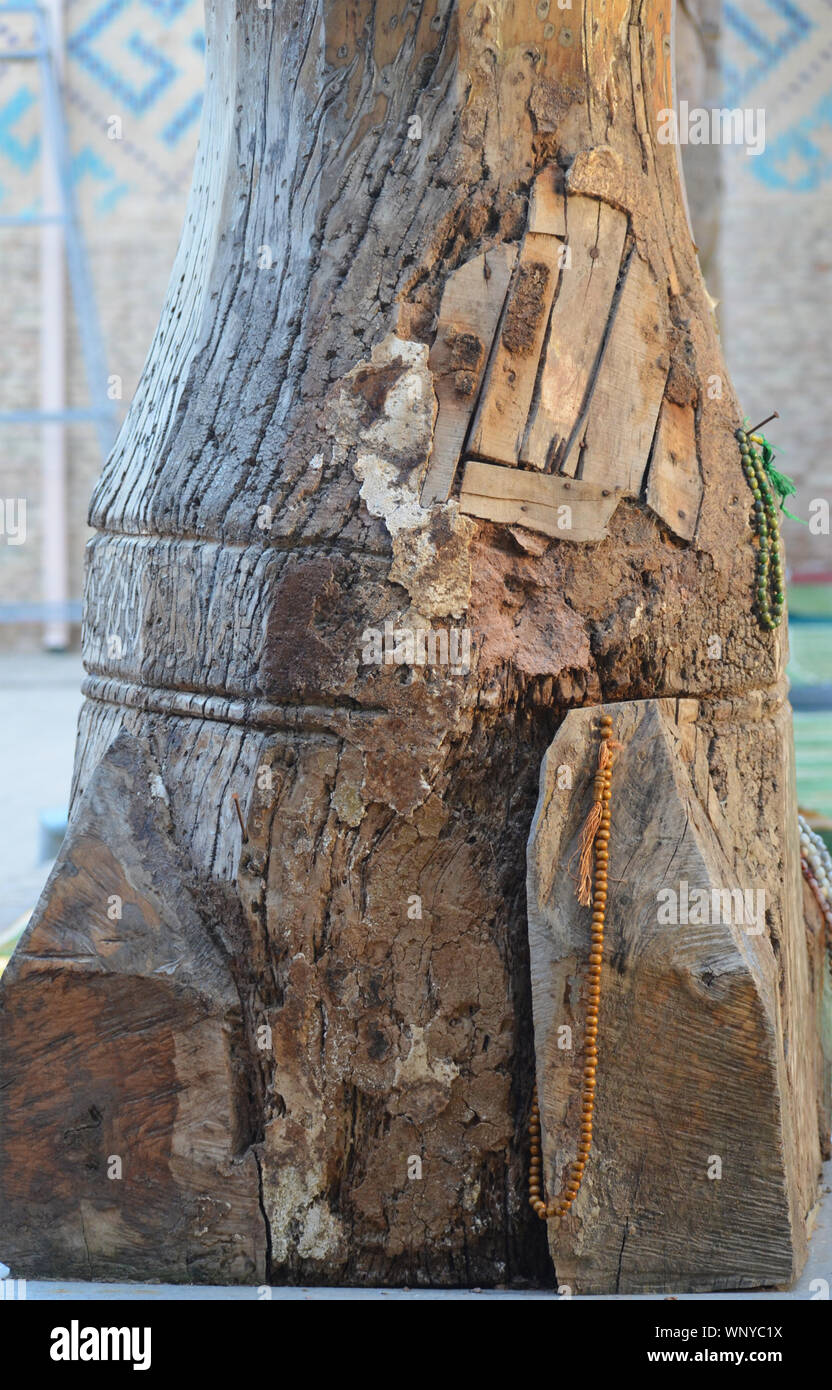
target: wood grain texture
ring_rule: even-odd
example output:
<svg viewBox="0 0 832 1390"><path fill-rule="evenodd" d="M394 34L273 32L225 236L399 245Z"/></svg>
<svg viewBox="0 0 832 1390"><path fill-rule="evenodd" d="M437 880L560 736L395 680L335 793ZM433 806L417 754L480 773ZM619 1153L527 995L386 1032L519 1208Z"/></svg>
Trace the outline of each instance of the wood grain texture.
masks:
<svg viewBox="0 0 832 1390"><path fill-rule="evenodd" d="M541 171L532 184L529 196L528 224L527 229L530 233L540 233L565 238L567 234L566 211L566 201L561 170L556 166L550 165Z"/></svg>
<svg viewBox="0 0 832 1390"><path fill-rule="evenodd" d="M123 732L102 756L62 847L46 890L0 984L0 1166L0 1237L6 1258L22 1276L53 1277L59 1267L68 1278L161 1278L202 1282L252 1282L264 1278L267 1231L260 1205L258 1164L252 1141L251 1080L245 1082L243 1011L232 968L192 893L189 873L174 841L158 768L143 745Z"/></svg>
<svg viewBox="0 0 832 1390"><path fill-rule="evenodd" d="M552 1287L547 1240L526 1203L526 1122L533 1071L524 853L543 753L570 708L636 699L701 695L732 708L771 701L784 672L784 634L762 634L749 604L755 568L746 494L733 433L743 413L730 387L685 216L674 149L655 142L655 112L669 106L669 7L648 0L637 19L625 0L589 0L569 35L526 0L467 7L385 0L285 0L274 6L206 2L206 89L200 147L182 242L146 370L92 500L84 645L87 670L73 790L73 817L86 816L100 760L122 732L149 751L168 794L171 839L189 870L187 893L234 974L244 1041L225 1072L222 1010L208 1014L217 1114L240 1093L254 1097L239 1156L257 1158L268 1280L366 1285ZM627 249L673 297L666 398L695 409L704 491L695 536L675 538L639 499L621 499L601 540L581 545L469 516L454 499L422 507L422 485L434 448L439 380L430 363L446 285L477 257L511 256L528 234L559 245L560 232L536 231L539 216L556 217L559 187L567 204L587 199L628 219ZM730 825L744 826L742 852L771 887L781 988L801 998L788 915L790 832L766 819L781 784L780 745L762 719L752 740L702 742L731 752L711 781ZM49 1228L38 1225L41 1191L14 1192L16 1218L55 1277L77 1270L78 1215L67 1198ZM225 1238L173 1223L158 1253L158 1275L227 1277ZM28 1020L43 1004L37 974L19 974L4 1047L33 1091L51 1085ZM148 992L174 986L99 970L107 945L97 934L88 968L140 1057ZM400 664L383 638L416 631L470 642L466 663ZM62 1112L57 1102L42 1130L17 1106L15 1142L61 1147ZM67 1048L94 1049L83 990L62 1013ZM203 1076L193 1068L178 1072L177 1115L203 1103ZM149 1272L149 1239L119 1246L120 1268ZM508 336L539 333L540 305L529 295ZM129 1084L127 1041L112 1060L112 1091ZM226 1182L226 1150L219 1146L206 1191ZM170 1145L178 1116L159 1112L159 1146ZM808 1054L806 1033L788 1054L797 1075ZM130 1216L146 1235L155 1220L151 1204ZM704 402L714 372L726 383L721 400ZM759 818L750 826L736 806L737 787ZM41 911L64 911L56 879ZM637 379L628 410L653 398ZM594 309L573 331L594 339ZM801 1190L814 1201L808 1155ZM243 806L245 844L229 797Z"/></svg>
<svg viewBox="0 0 832 1390"><path fill-rule="evenodd" d="M819 1140L823 1159L828 1160L832 1155L832 963L828 949L826 923L813 892L804 878L803 885L803 911L806 928L810 991L815 1013L812 1023L819 1041L819 1056L812 1054L817 1063L816 1076L816 1094Z"/></svg>
<svg viewBox="0 0 832 1390"><path fill-rule="evenodd" d="M582 413L612 312L613 297L619 275L628 219L623 212L595 199L573 196L566 200L566 243L569 249L569 262L565 265L546 340L537 391L520 454L521 460L540 469L557 467Z"/></svg>
<svg viewBox="0 0 832 1390"><path fill-rule="evenodd" d="M434 379L438 413L434 429L433 448L421 494L422 506L446 501L449 495L504 302L516 256L516 247L499 245L492 253L477 256L450 275L443 292L436 338L430 352L429 363Z"/></svg>
<svg viewBox="0 0 832 1390"><path fill-rule="evenodd" d="M649 507L682 539L691 540L695 532L702 496L702 483L697 456L694 413L692 408L664 400L661 408L653 454L647 477L646 500Z"/></svg>
<svg viewBox="0 0 832 1390"><path fill-rule="evenodd" d="M470 440L470 451L510 466L517 464L538 374L538 366L552 305L560 279L564 247L558 237L527 231L522 244L498 338L488 369Z"/></svg>
<svg viewBox="0 0 832 1390"><path fill-rule="evenodd" d="M791 849L782 865L791 895L780 905L777 879L753 854L743 859L744 838L760 832L759 811L723 785L721 799L712 785L737 738L771 740L788 763L788 733L779 718L741 725L705 703L647 700L569 713L546 756L541 775L541 794L529 841L528 904L537 1072L543 1126L545 1185L553 1195L575 1150L579 1124L583 990L591 913L578 905L569 866L588 805L597 758L599 713L612 713L619 749L613 774L608 905L599 1026L599 1063L592 1153L580 1194L566 1219L549 1231L558 1279L578 1292L614 1293L753 1287L790 1281L806 1256L806 1222L820 1165L817 1112L820 1043L814 1027L803 916ZM789 774L762 816L771 835L788 831L794 804L793 777Z"/></svg>
<svg viewBox="0 0 832 1390"><path fill-rule="evenodd" d="M630 259L614 317L591 393L561 466L565 474L612 487L622 488L634 496L639 496L670 364L667 311L649 266L635 253Z"/></svg>
<svg viewBox="0 0 832 1390"><path fill-rule="evenodd" d="M621 495L605 488L555 476L541 476L521 470L511 470L473 460L466 463L460 496L460 510L466 514L502 524L519 524L546 535L575 542L597 542L607 534L607 526Z"/></svg>

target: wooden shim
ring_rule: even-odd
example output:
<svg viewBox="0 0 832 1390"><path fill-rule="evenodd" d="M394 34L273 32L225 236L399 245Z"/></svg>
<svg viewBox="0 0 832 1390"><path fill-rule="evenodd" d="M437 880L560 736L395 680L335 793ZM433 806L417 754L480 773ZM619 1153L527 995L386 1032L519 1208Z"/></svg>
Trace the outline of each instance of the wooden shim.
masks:
<svg viewBox="0 0 832 1390"><path fill-rule="evenodd" d="M619 494L574 480L503 467L472 460L466 462L460 497L460 511L498 523L519 524L552 537L575 542L594 542L604 538L609 521L618 503Z"/></svg>
<svg viewBox="0 0 832 1390"><path fill-rule="evenodd" d="M806 951L793 862L776 867L764 884L765 900L737 849L758 811L747 806L740 815L729 790L731 826L740 833L734 846L721 843L693 779L698 740L684 702L650 700L569 711L546 755L541 771L540 797L529 837L527 888L536 1067L543 1131L543 1176L548 1197L560 1192L564 1172L577 1151L591 911L576 902L573 858L597 770L599 714L611 713L620 747L613 772L608 904L602 972L593 1143L581 1190L567 1218L548 1229L558 1280L581 1293L704 1291L790 1282L806 1257L805 1214L812 1206L819 1168L812 1033L814 1012L806 976ZM696 891L751 894L751 921L740 924L736 908L696 914ZM702 740L727 742L719 758L753 730L730 725L717 734L701 701ZM754 736L782 741L789 729L775 720ZM786 796L771 831L794 839L779 822L791 805ZM780 925L777 953L771 946L769 920ZM721 1159L721 1179L712 1178L714 1155ZM700 761L696 782L707 773Z"/></svg>
<svg viewBox="0 0 832 1390"><path fill-rule="evenodd" d="M562 238L566 236L566 207L565 194L560 185L563 177L562 171L554 166L548 165L538 176L533 183L530 195L527 232L556 236Z"/></svg>
<svg viewBox="0 0 832 1390"><path fill-rule="evenodd" d="M429 358L438 405L432 452L421 490L421 504L426 507L446 501L449 495L517 255L517 246L502 244L488 252L477 256L454 271L446 283L441 302L437 334Z"/></svg>
<svg viewBox="0 0 832 1390"><path fill-rule="evenodd" d="M471 452L511 466L516 465L534 391L540 356L560 272L563 244L556 236L526 232L496 342L488 368L482 397L475 418L470 447Z"/></svg>
<svg viewBox="0 0 832 1390"><path fill-rule="evenodd" d="M692 406L680 406L665 399L662 404L653 456L648 475L646 495L647 504L675 534L688 541L693 538L701 502L703 486L697 457L694 415Z"/></svg>
<svg viewBox="0 0 832 1390"><path fill-rule="evenodd" d="M669 368L667 313L649 266L634 252L629 263L625 280L594 385L561 471L575 477L580 462L583 479L621 489L635 497L640 493Z"/></svg>
<svg viewBox="0 0 832 1390"><path fill-rule="evenodd" d="M531 411L525 440L520 451L521 460L541 469L557 462L578 421L606 331L619 272L627 227L627 215L608 204L577 195L569 197L567 208L567 241L570 262L563 268L558 296L552 314L537 395Z"/></svg>
<svg viewBox="0 0 832 1390"><path fill-rule="evenodd" d="M188 1282L261 1282L266 1274L266 1228L260 1207L258 1164L246 1134L255 1081L247 1063L240 998L225 955L191 892L191 876L175 842L159 773L144 741L121 733L103 756L71 821L52 875L0 984L0 1247L19 1275L93 1279L169 1279ZM112 1180L111 1155L122 1157L122 1180Z"/></svg>

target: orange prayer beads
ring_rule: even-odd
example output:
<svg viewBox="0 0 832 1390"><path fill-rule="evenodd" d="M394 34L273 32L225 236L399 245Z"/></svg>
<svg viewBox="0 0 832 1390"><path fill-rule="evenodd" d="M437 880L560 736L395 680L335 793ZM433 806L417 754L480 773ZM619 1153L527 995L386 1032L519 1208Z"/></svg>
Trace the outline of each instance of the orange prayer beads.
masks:
<svg viewBox="0 0 832 1390"><path fill-rule="evenodd" d="M541 1220L563 1216L569 1209L578 1193L591 1150L598 1053L597 1047L599 1003L607 893L610 820L610 796L614 741L611 716L603 715L600 722L602 744L595 784L593 809L590 813L591 821L598 825L593 837L594 865L593 906L584 1037L584 1059L581 1100L581 1124L576 1158L570 1163L561 1196L547 1203L543 1195L540 1113L536 1085L534 1089L529 1125L530 1146L529 1203Z"/></svg>

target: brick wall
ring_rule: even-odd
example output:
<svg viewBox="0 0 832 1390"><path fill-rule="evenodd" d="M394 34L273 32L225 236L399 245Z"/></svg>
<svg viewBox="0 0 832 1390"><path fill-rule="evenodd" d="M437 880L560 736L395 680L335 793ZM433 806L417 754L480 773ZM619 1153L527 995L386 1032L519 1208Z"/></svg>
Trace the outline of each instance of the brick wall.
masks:
<svg viewBox="0 0 832 1390"><path fill-rule="evenodd" d="M764 106L767 149L755 158L734 147L686 146L682 153L693 227L710 293L717 298L727 360L746 413L755 420L778 408L782 418L770 433L784 450L780 463L801 485L795 510L806 516L811 498L832 498L832 466L827 444L832 428L827 336L832 261L832 233L827 212L832 184L832 25L824 0L739 0L722 10L721 0L683 0L676 11L677 94L692 103ZM75 184L106 347L108 371L122 378L121 416L134 389L158 318L182 222L197 134L203 72L202 6L200 0L71 0L65 11L66 61L64 90ZM4 293L0 313L0 410L38 405L38 232L0 229ZM11 547L0 535L0 605L40 599L40 447L37 427L0 428L0 497L27 498L27 543ZM40 108L38 75L30 65L0 65L0 217L38 207ZM75 425L69 429L68 481L71 597L80 598L88 498L101 461L92 427ZM784 525L791 568L830 570L829 537L788 522ZM70 320L68 379L71 405L85 405L87 398L76 334ZM39 627L0 625L0 647L38 645ZM26 20L0 19L0 48L28 42Z"/></svg>
<svg viewBox="0 0 832 1390"><path fill-rule="evenodd" d="M122 377L121 419L135 387L158 319L183 219L198 130L204 63L202 0L70 0L65 9L64 103L68 119L73 178L106 350L107 372ZM3 294L0 306L0 409L37 408L39 387L39 231L0 228ZM41 105L39 73L32 63L0 64L0 217L30 212L39 208ZM27 498L28 523L26 544L12 546L0 535L0 605L41 599L40 433L37 426L0 426L0 497ZM101 464L95 430L87 424L68 427L69 595L80 599L88 499ZM83 407L88 399L74 316L70 313L68 331L68 404ZM30 21L20 16L0 18L0 49L27 45L32 36ZM41 634L38 625L0 625L0 648L37 646Z"/></svg>
<svg viewBox="0 0 832 1390"><path fill-rule="evenodd" d="M782 417L765 430L783 450L777 462L800 486L789 510L808 518L813 500L832 502L832 373L828 362L832 301L832 12L825 0L737 0L722 12L723 105L764 109L767 141L762 155L750 156L735 147L724 148L720 246L721 320L727 359L744 410L753 423L777 409ZM832 571L830 536L786 520L782 525L791 571Z"/></svg>

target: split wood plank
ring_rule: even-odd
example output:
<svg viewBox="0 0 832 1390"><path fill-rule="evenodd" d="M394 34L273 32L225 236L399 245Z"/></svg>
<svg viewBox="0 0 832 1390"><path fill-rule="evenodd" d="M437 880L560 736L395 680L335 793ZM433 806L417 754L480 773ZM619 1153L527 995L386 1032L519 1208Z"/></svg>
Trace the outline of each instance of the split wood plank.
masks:
<svg viewBox="0 0 832 1390"><path fill-rule="evenodd" d="M800 1022L809 1002L805 967L772 949L758 875L746 860L725 855L691 775L675 700L648 700L569 711L546 755L541 772L540 796L529 839L527 896L537 1081L541 1108L544 1182L548 1196L557 1194L578 1143L591 911L576 902L573 858L597 770L599 713L611 713L620 747L613 770L607 935L602 968L598 1070L591 1155L580 1192L567 1218L548 1232L558 1278L580 1293L630 1293L744 1287L791 1281L805 1257L805 1155L815 1177L820 1160L815 1107L801 1098L802 1072L791 1063L791 1049L817 1047ZM723 755L750 732L748 725L712 725L707 701L699 701L698 718ZM803 947L796 892L783 925L783 938ZM708 1166L713 1154L723 1155L722 1181L712 1181ZM768 726L766 737L787 738L787 725ZM781 971L789 978L780 1004ZM787 882L798 887L793 865Z"/></svg>
<svg viewBox="0 0 832 1390"><path fill-rule="evenodd" d="M620 494L579 480L567 479L470 460L466 463L460 498L460 510L467 514L503 524L518 524L552 537L575 542L592 542L602 540L607 533L606 528L618 502Z"/></svg>
<svg viewBox="0 0 832 1390"><path fill-rule="evenodd" d="M580 463L580 476L588 481L620 488L632 496L639 497L669 368L668 320L658 287L647 264L634 252L629 263L622 291L590 399L585 403L583 418L571 441L561 472L575 477Z"/></svg>
<svg viewBox="0 0 832 1390"><path fill-rule="evenodd" d="M619 273L627 228L627 215L610 205L588 197L569 196L566 214L568 256L564 263L558 297L553 310L538 389L520 456L521 460L541 469L557 465L582 412L592 375L596 368L610 314Z"/></svg>
<svg viewBox="0 0 832 1390"><path fill-rule="evenodd" d="M421 490L421 504L425 507L446 501L449 496L492 343L503 307L517 252L516 246L502 244L490 251L477 256L454 271L446 283L441 302L437 334L429 358L438 405L432 452Z"/></svg>
<svg viewBox="0 0 832 1390"><path fill-rule="evenodd" d="M661 409L654 452L648 476L646 496L647 504L677 536L689 541L693 538L701 502L703 485L697 458L693 408L664 400Z"/></svg>
<svg viewBox="0 0 832 1390"><path fill-rule="evenodd" d="M526 232L494 351L487 371L484 389L475 420L470 447L471 452L511 466L516 466L534 392L540 358L551 309L558 283L564 246L556 235Z"/></svg>

